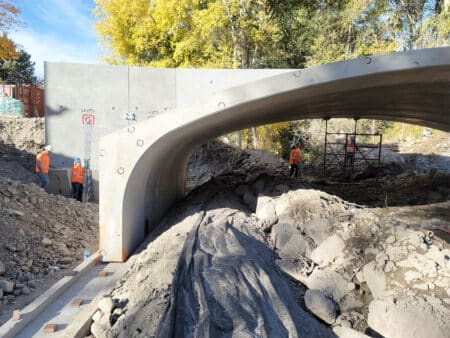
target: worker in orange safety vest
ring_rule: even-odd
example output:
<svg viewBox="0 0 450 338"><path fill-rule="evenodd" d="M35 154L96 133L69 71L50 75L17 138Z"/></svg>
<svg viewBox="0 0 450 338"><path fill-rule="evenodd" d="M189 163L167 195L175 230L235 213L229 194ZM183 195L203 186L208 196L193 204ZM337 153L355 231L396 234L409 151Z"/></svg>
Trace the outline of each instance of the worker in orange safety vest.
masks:
<svg viewBox="0 0 450 338"><path fill-rule="evenodd" d="M292 145L290 153L290 163L291 167L290 172L290 177L294 177L293 176L295 172L295 178L297 178L302 175L301 174L301 168L302 154L299 143L294 144L296 145Z"/></svg>
<svg viewBox="0 0 450 338"><path fill-rule="evenodd" d="M35 170L39 177L40 181L40 186L46 190L48 189L49 182L49 178L48 174L50 166L50 154L52 151L52 147L51 145L47 145L44 149L44 151L43 151L36 156L36 166Z"/></svg>
<svg viewBox="0 0 450 338"><path fill-rule="evenodd" d="M76 157L75 159L74 157L74 164L72 170L72 180L71 178L72 186L72 196L79 201L82 202L82 197L84 178L84 170L81 164L81 162L80 158Z"/></svg>
<svg viewBox="0 0 450 338"><path fill-rule="evenodd" d="M355 157L356 147L355 136L350 136L350 138L346 146L346 165L353 167Z"/></svg>

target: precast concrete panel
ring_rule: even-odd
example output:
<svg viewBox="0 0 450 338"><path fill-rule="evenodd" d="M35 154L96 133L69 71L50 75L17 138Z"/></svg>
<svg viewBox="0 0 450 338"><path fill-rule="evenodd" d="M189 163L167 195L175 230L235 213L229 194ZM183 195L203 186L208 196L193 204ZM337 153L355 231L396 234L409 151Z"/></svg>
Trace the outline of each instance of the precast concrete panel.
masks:
<svg viewBox="0 0 450 338"><path fill-rule="evenodd" d="M129 95L130 99L129 112L136 114L137 122L148 119L167 112L176 108L176 69L170 69L144 68L140 67L129 67Z"/></svg>
<svg viewBox="0 0 450 338"><path fill-rule="evenodd" d="M89 119L92 119L91 138L91 167L97 170L98 146L98 138L114 130L122 128L128 124L122 116L127 110L127 92L128 86L127 67L113 67L97 65L86 65L62 63L45 63L45 71L46 111L45 115L46 131L46 142L54 146L54 155L51 161L57 166L64 167L71 166L73 157L84 158L85 137L86 133L85 129Z"/></svg>
<svg viewBox="0 0 450 338"><path fill-rule="evenodd" d="M185 108L205 100L210 96L232 87L238 86L272 76L292 71L292 69L205 69L176 69L176 108Z"/></svg>

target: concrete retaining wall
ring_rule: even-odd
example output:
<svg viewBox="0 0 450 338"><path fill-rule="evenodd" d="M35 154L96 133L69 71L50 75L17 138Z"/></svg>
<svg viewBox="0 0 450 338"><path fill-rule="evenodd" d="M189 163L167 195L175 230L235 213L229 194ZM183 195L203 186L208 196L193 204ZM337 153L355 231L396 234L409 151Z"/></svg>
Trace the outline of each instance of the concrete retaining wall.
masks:
<svg viewBox="0 0 450 338"><path fill-rule="evenodd" d="M87 115L93 115L95 120L91 133L90 163L95 182L94 192L98 197L98 143L100 137L117 130L168 112L174 109L186 107L206 99L210 96L227 88L240 85L267 77L286 72L291 70L228 70L206 69L162 69L134 67L45 62L45 104L46 142L53 145L52 164L59 168L71 167L73 157L84 158L86 129L83 125L83 115L86 123ZM123 117L127 111L136 115L136 121L128 121Z"/></svg>

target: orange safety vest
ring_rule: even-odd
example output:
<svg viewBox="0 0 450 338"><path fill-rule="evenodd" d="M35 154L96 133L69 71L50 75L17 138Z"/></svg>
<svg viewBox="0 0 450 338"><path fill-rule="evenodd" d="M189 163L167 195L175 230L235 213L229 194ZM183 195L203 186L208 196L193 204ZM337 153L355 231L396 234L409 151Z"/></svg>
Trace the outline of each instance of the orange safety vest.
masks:
<svg viewBox="0 0 450 338"><path fill-rule="evenodd" d="M302 158L301 150L298 148L294 148L296 149L292 149L290 153L290 164L295 164L300 162Z"/></svg>
<svg viewBox="0 0 450 338"><path fill-rule="evenodd" d="M84 174L84 170L80 163L76 163L72 169L72 180L73 184L75 182L83 184L84 180L83 178Z"/></svg>
<svg viewBox="0 0 450 338"><path fill-rule="evenodd" d="M46 152L40 152L36 157L36 173L40 173L42 169L42 173L47 174L49 170L50 160L49 154Z"/></svg>

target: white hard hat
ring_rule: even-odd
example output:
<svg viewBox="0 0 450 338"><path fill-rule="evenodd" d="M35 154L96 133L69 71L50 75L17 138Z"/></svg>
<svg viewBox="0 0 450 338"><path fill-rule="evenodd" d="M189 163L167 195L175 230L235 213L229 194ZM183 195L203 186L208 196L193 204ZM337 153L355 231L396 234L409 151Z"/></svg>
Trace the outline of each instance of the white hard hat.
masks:
<svg viewBox="0 0 450 338"><path fill-rule="evenodd" d="M51 145L47 145L47 147L46 145L44 149L47 151L48 151L52 152L53 148Z"/></svg>

